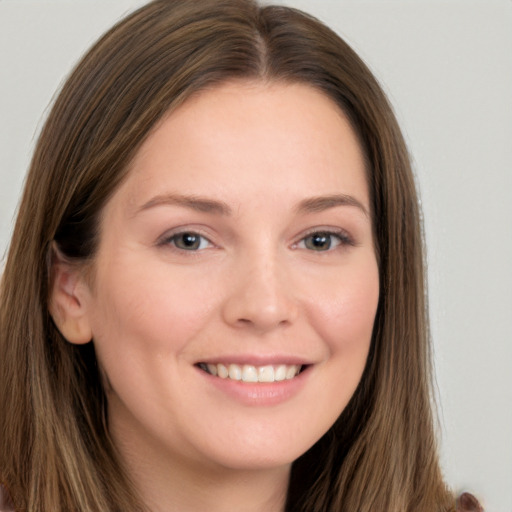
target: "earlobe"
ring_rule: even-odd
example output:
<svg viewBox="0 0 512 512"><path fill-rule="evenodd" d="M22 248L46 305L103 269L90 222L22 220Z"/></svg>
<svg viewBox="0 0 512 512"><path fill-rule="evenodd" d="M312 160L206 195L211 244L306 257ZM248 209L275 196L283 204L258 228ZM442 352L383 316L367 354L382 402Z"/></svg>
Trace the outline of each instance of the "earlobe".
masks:
<svg viewBox="0 0 512 512"><path fill-rule="evenodd" d="M85 344L92 340L92 332L87 307L87 287L80 269L64 260L55 244L52 250L51 279L49 303L49 311L56 326L65 339L74 344Z"/></svg>

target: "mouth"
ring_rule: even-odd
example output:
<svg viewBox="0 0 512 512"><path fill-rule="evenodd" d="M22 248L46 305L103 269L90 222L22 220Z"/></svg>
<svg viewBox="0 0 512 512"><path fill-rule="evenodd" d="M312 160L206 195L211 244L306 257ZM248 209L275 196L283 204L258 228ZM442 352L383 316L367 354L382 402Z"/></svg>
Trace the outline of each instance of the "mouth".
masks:
<svg viewBox="0 0 512 512"><path fill-rule="evenodd" d="M285 364L256 366L247 364L242 365L231 363L220 363L216 364L203 362L196 364L199 368L210 375L223 379L227 379L249 383L270 383L290 380L294 378L306 369L307 365L289 365Z"/></svg>

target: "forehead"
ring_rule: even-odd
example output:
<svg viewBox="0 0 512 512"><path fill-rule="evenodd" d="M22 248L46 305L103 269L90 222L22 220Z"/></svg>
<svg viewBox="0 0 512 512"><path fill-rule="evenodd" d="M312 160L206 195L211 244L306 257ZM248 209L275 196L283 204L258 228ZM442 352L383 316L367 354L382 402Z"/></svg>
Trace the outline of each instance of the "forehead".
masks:
<svg viewBox="0 0 512 512"><path fill-rule="evenodd" d="M292 83L230 82L198 93L167 115L153 130L137 152L131 164L127 182L121 187L134 205L157 189L176 189L187 194L211 194L226 195L231 190L239 194L282 192L304 194L304 189L311 189L311 194L329 194L332 188L349 189L356 187L367 204L367 190L364 157L356 135L344 113L334 102L323 93L307 85Z"/></svg>

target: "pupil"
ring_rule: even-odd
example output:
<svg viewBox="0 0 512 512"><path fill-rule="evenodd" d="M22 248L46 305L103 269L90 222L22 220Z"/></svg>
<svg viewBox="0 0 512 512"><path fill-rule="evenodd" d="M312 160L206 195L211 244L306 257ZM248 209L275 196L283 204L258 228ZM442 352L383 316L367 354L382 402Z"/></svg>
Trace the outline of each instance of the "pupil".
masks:
<svg viewBox="0 0 512 512"><path fill-rule="evenodd" d="M312 243L313 247L318 249L322 249L324 250L329 248L330 246L330 236L328 235L322 234L312 235Z"/></svg>
<svg viewBox="0 0 512 512"><path fill-rule="evenodd" d="M195 235L190 233L186 233L182 235L182 242L185 247L189 248L197 246L198 242L198 237Z"/></svg>

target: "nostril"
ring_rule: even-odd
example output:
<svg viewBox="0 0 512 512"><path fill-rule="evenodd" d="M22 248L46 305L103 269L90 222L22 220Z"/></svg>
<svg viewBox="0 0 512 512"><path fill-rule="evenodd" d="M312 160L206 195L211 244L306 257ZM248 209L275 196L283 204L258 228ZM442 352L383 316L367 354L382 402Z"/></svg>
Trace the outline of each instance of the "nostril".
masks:
<svg viewBox="0 0 512 512"><path fill-rule="evenodd" d="M260 283L247 283L243 286L230 290L223 305L223 319L233 327L254 329L262 332L292 324L297 315L297 305L293 299L284 293L280 293L268 286L264 286Z"/></svg>

